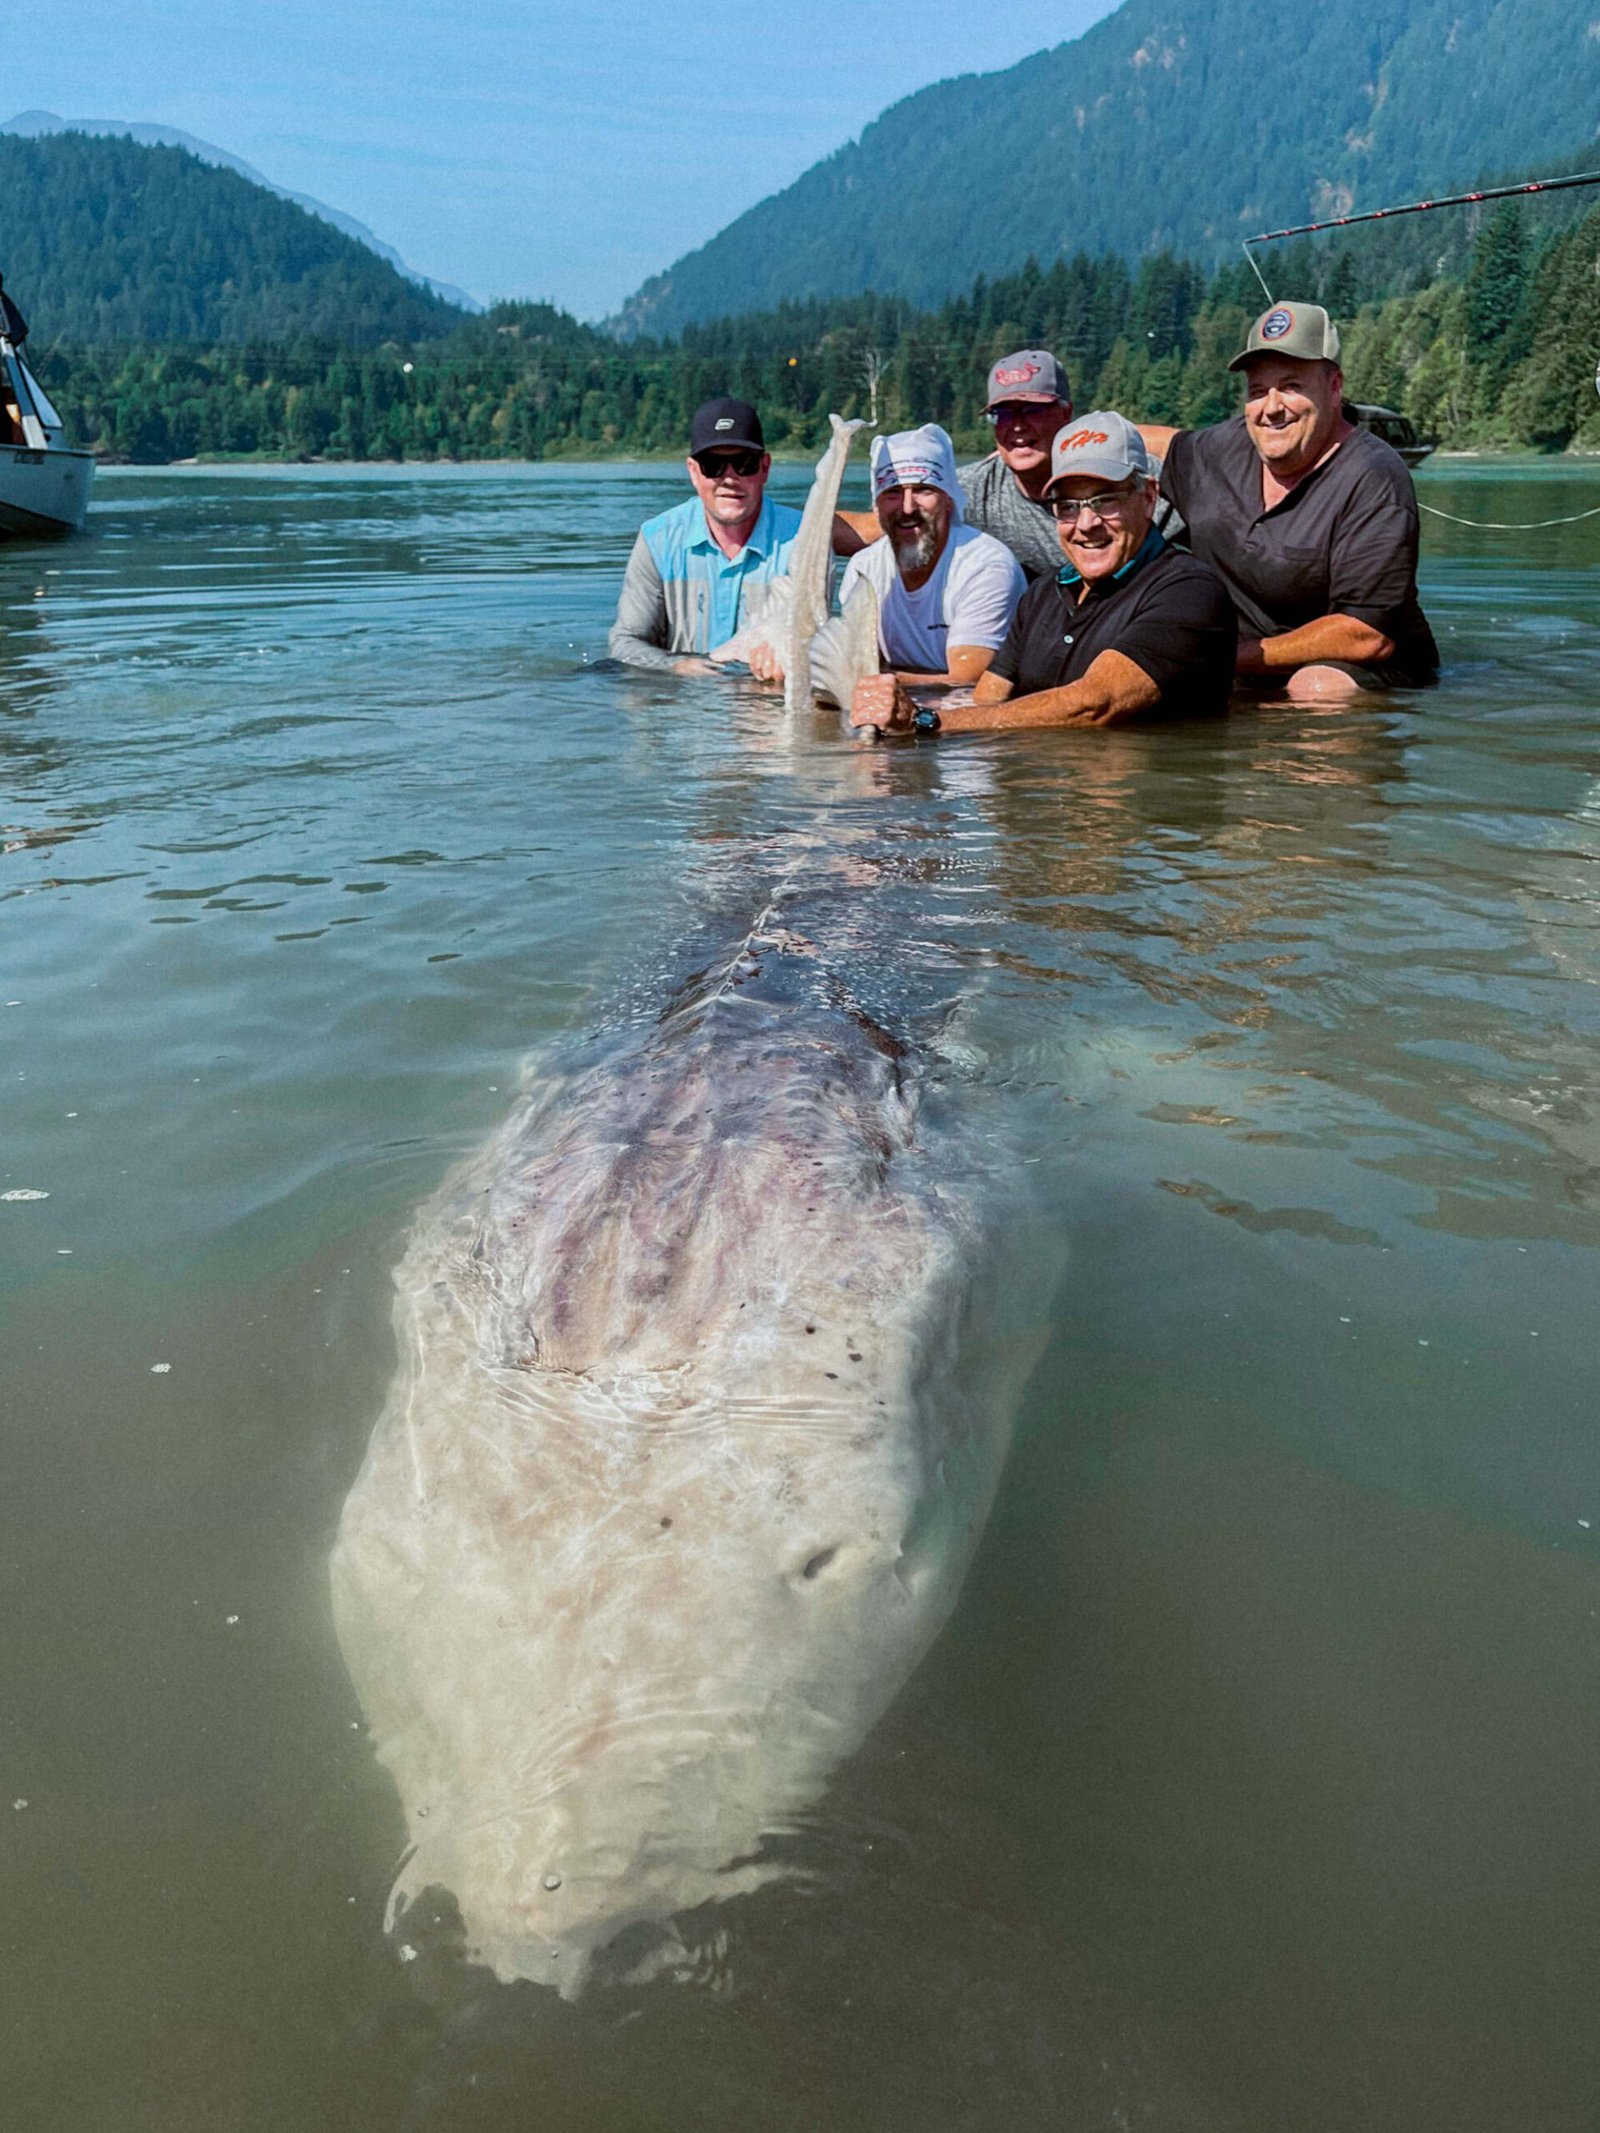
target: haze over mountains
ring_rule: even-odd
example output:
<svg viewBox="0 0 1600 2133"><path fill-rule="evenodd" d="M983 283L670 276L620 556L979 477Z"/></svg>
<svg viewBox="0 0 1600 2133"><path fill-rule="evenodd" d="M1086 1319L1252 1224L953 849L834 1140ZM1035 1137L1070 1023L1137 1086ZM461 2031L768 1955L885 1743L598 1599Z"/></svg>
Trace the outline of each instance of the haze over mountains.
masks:
<svg viewBox="0 0 1600 2133"><path fill-rule="evenodd" d="M0 124L0 134L32 139L66 132L126 138L145 146L178 147L207 164L228 169L329 224L383 258L404 277L464 310L478 311L483 308L474 297L458 287L432 278L411 267L399 252L354 217L307 194L277 185L245 160L220 147L174 127L112 119L63 118L46 110L27 110Z"/></svg>
<svg viewBox="0 0 1600 2133"><path fill-rule="evenodd" d="M688 323L807 297L870 289L928 304L986 274L1069 253L1172 251L1215 263L1252 231L1473 184L1480 176L1561 156L1594 138L1600 109L1600 18L1575 0L1330 0L1289 12L1264 0L1129 0L1081 37L1003 72L944 81L894 105L852 142L642 287L613 324L621 333L673 334Z"/></svg>
<svg viewBox="0 0 1600 2133"><path fill-rule="evenodd" d="M11 291L42 337L90 344L330 341L356 347L431 339L463 326L464 312L402 275L368 247L258 183L177 148L70 132L40 137L0 135L0 192L8 210L0 263Z"/></svg>

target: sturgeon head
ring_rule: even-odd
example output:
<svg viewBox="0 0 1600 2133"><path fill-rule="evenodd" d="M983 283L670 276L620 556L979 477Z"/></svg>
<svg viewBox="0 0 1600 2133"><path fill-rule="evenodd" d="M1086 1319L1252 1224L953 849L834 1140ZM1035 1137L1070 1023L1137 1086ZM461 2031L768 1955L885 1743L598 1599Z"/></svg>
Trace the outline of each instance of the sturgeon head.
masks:
<svg viewBox="0 0 1600 2133"><path fill-rule="evenodd" d="M391 1898L391 1923L426 1889L453 1893L472 1960L576 1994L595 1954L626 1928L751 1890L778 1872L768 1840L794 1829L903 1684L950 1608L992 1495L1008 1425L957 1382L971 1240L963 1201L928 1175L910 1060L790 939L756 934L665 1013L537 1094L420 1218L397 1276L398 1373L343 1514L332 1567L338 1632L380 1756L396 1780L413 1847Z"/></svg>

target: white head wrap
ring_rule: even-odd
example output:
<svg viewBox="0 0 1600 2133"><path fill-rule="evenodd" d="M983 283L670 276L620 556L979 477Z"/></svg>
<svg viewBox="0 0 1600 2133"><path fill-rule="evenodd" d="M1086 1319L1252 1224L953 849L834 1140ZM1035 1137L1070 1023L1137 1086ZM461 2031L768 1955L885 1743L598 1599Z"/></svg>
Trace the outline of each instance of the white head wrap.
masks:
<svg viewBox="0 0 1600 2133"><path fill-rule="evenodd" d="M930 423L919 428L874 439L870 458L874 499L888 489L905 486L935 486L951 498L953 506L952 523L962 523L964 516L963 494L957 477L953 442L941 426Z"/></svg>

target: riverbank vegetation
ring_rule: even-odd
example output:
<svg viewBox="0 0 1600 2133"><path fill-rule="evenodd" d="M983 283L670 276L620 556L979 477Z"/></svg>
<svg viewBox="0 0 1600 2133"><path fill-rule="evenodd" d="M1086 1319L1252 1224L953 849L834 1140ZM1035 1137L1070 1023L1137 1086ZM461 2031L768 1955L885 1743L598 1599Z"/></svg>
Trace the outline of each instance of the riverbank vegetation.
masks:
<svg viewBox="0 0 1600 2133"><path fill-rule="evenodd" d="M1247 265L1206 272L1163 253L1130 270L1120 259L1079 257L985 281L932 311L869 295L800 304L688 328L676 343L620 343L544 304L502 304L438 337L357 349L316 339L234 345L30 343L29 352L74 437L105 456L145 463L213 456L402 460L626 456L680 451L692 408L711 394L730 391L761 405L774 449L811 450L825 437L827 410L858 414L886 427L937 418L969 449L986 448L978 411L984 372L998 354L1027 344L1055 348L1069 365L1079 408L1108 404L1155 422L1204 423L1232 411L1237 387L1225 368L1263 297ZM1398 408L1445 447L1600 448L1600 212L1549 214L1513 201L1463 217L1441 241L1441 217L1263 255L1275 291L1323 301L1344 324L1347 388L1353 398Z"/></svg>

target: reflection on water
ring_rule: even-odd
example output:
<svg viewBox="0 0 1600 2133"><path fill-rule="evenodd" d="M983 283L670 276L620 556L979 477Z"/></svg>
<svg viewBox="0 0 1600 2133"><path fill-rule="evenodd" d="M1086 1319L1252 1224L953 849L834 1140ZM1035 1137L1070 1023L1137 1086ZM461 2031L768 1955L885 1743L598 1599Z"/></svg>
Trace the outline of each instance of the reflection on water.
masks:
<svg viewBox="0 0 1600 2133"><path fill-rule="evenodd" d="M4 1780L8 2089L18 2124L44 2129L674 2127L1321 2129L1588 2129L1600 2104L1592 1998L1600 1915L1591 1828L1600 1504L1591 1323L1600 1172L1596 524L1510 538L1427 522L1424 589L1448 665L1435 692L1315 717L1262 710L1213 729L856 749L824 723L792 750L756 693L591 671L634 526L677 494L672 469L112 476L82 544L0 552L0 1029L8 1134L0 1202L7 1308ZM380 1933L402 1832L332 1638L325 1572L336 1521L392 1370L388 1282L411 1212L512 1107L523 1060L592 1017L650 1013L704 897L708 853L758 874L816 827L861 870L863 922L839 944L866 1009L919 1044L936 1092L1045 1211L985 1235L992 1278L1062 1252L1067 1263L988 1536L947 1633L794 1836L813 1877L694 1918L686 1983L615 1987L570 2005L435 1957L402 1965ZM1462 515L1533 520L1592 501L1585 468L1433 468L1422 493Z"/></svg>

